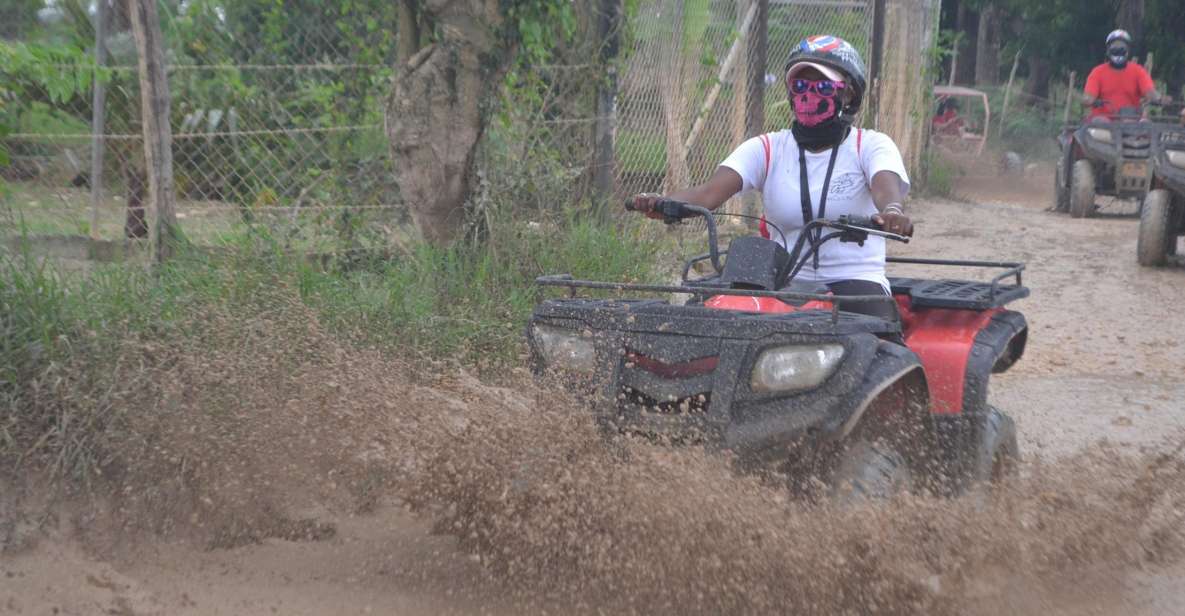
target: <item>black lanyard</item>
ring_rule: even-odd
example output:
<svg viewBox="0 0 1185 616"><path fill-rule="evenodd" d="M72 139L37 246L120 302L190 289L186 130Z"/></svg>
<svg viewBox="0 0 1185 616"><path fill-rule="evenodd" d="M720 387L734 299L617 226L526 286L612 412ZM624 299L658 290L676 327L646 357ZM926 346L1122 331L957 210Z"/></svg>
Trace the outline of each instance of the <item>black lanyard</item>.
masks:
<svg viewBox="0 0 1185 616"><path fill-rule="evenodd" d="M800 145L799 150L801 203L803 212L803 222L804 226L814 218L813 207L811 198L805 152L805 148ZM833 171L837 160L839 145L832 148L829 164L825 176L825 180L822 190L818 214L818 219L823 219L825 215L825 210L828 193ZM819 265L819 254L817 244L821 237L822 228L816 228L814 232L814 237L810 239L816 246L813 257L813 269L817 270Z"/></svg>

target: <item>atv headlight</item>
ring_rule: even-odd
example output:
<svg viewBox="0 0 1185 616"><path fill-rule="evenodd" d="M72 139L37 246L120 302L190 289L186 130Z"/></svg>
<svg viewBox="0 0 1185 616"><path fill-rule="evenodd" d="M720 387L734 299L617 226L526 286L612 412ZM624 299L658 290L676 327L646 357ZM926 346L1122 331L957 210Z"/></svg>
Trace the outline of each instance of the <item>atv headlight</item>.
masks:
<svg viewBox="0 0 1185 616"><path fill-rule="evenodd" d="M536 324L533 328L533 334L548 368L558 369L572 372L591 373L596 369L595 347L592 339L572 330Z"/></svg>
<svg viewBox="0 0 1185 616"><path fill-rule="evenodd" d="M1087 133L1093 139L1108 144L1113 144L1113 139L1112 133L1109 129L1094 128L1088 128Z"/></svg>
<svg viewBox="0 0 1185 616"><path fill-rule="evenodd" d="M754 391L769 392L809 389L818 386L832 374L844 356L844 349L842 345L830 344L818 346L789 346L772 348L762 352L756 362L751 375L751 386Z"/></svg>
<svg viewBox="0 0 1185 616"><path fill-rule="evenodd" d="M1180 169L1185 169L1185 151L1177 151L1171 150L1166 152L1167 158L1171 165Z"/></svg>

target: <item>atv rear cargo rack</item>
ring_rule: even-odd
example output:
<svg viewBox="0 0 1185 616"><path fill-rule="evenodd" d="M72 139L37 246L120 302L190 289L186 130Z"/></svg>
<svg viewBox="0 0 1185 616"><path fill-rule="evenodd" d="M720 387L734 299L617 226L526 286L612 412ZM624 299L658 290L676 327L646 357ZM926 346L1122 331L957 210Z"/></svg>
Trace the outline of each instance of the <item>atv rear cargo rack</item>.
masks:
<svg viewBox="0 0 1185 616"><path fill-rule="evenodd" d="M925 307L956 309L984 310L1003 305L1029 296L1029 289L1023 286L1022 273L1025 267L1023 263L932 259L896 257L887 257L887 263L988 268L1006 268L1003 272L997 275L989 282L979 282L944 279L889 278L893 294L903 293L909 295L914 305ZM1002 284L1009 277L1015 277L1015 284Z"/></svg>

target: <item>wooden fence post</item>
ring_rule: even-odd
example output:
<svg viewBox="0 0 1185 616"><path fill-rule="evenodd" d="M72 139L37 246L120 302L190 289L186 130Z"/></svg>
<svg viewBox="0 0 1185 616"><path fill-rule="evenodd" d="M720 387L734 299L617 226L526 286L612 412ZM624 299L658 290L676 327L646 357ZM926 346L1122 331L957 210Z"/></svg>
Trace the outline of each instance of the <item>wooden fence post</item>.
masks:
<svg viewBox="0 0 1185 616"><path fill-rule="evenodd" d="M141 93L142 125L152 218L150 225L150 237L156 262L161 263L169 258L180 236L176 221L174 183L171 147L170 100L161 32L155 0L128 0L139 59L139 78Z"/></svg>
<svg viewBox="0 0 1185 616"><path fill-rule="evenodd" d="M1076 81L1076 71L1071 71L1070 73L1067 93L1067 97L1064 110L1063 121L1063 125L1068 124L1073 101L1076 95L1075 89Z"/></svg>
<svg viewBox="0 0 1185 616"><path fill-rule="evenodd" d="M93 90L92 133L90 182L91 190L91 213L90 236L92 240L100 239L98 228L100 219L99 213L103 191L104 148L105 104L106 96L105 85L99 78L98 70L106 65L106 54L107 0L98 0L95 25L95 61L97 69L94 73L92 86Z"/></svg>
<svg viewBox="0 0 1185 616"><path fill-rule="evenodd" d="M887 9L886 0L876 0L872 3L873 21L870 45L870 62L868 66L868 84L871 90L865 95L864 113L874 118L874 124L877 124L880 114L881 91L880 87L882 70L884 71L886 14Z"/></svg>
<svg viewBox="0 0 1185 616"><path fill-rule="evenodd" d="M768 34L769 0L754 0L757 9L749 31L744 35L748 37L746 48L746 73L747 79L745 101L745 129L746 137L751 138L763 133L765 125L765 94L766 86L765 79L768 61ZM742 198L741 209L742 213L751 216L757 216L761 212L755 196L752 192ZM780 75L777 83L782 83L783 79Z"/></svg>
<svg viewBox="0 0 1185 616"><path fill-rule="evenodd" d="M1005 120L1010 102L1011 94L1019 62L1019 58L1023 48L1016 53L1012 66L1009 79L1005 90L1005 94L1001 112L1001 119L998 131L998 136L1002 138L1005 126Z"/></svg>

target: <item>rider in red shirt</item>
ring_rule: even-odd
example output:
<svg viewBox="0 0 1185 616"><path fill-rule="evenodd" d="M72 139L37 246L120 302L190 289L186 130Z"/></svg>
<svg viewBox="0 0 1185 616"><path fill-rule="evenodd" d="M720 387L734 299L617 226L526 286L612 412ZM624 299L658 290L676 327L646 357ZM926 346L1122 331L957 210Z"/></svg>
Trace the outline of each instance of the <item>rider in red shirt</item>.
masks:
<svg viewBox="0 0 1185 616"><path fill-rule="evenodd" d="M1107 62L1094 68L1087 79L1084 92L1086 104L1091 105L1090 119L1111 119L1118 115L1119 109L1127 107L1139 107L1146 102L1158 101L1162 104L1167 104L1167 97L1161 97L1157 91L1150 75L1143 67L1130 61L1132 38L1125 30L1115 30L1107 36Z"/></svg>

